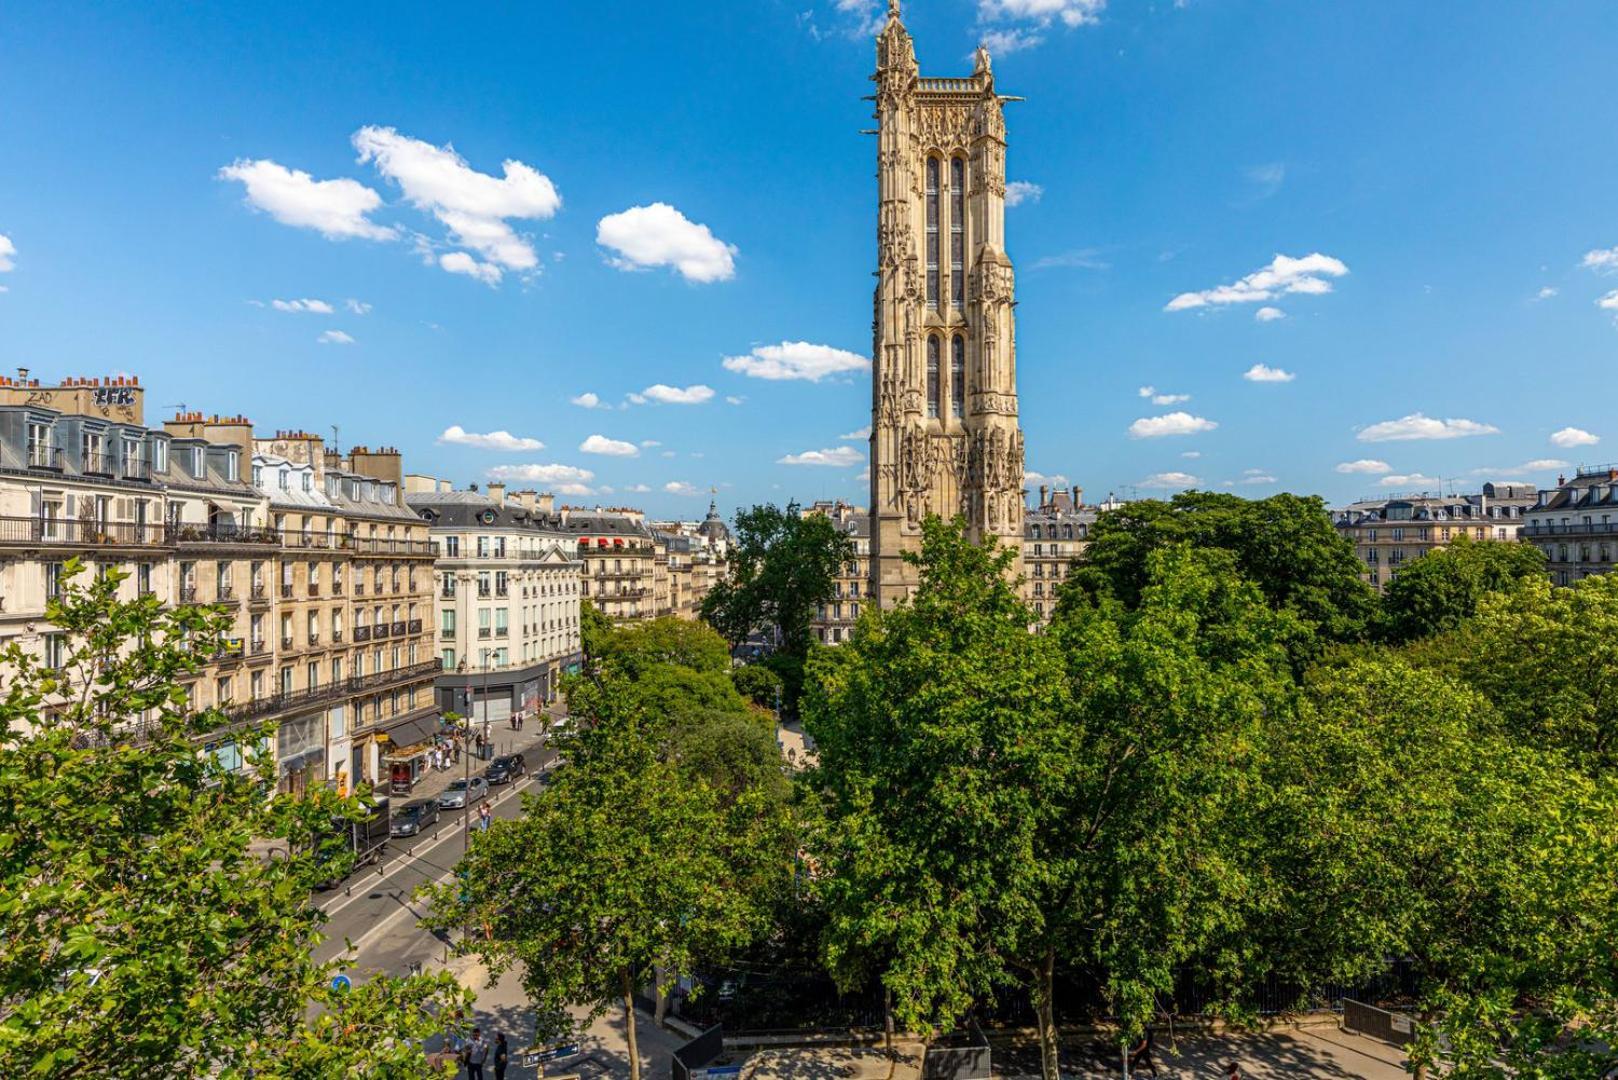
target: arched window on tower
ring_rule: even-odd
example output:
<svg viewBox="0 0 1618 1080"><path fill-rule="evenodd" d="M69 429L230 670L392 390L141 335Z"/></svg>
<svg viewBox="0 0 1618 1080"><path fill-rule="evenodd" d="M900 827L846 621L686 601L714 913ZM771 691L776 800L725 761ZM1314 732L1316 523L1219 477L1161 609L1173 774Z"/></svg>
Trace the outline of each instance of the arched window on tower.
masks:
<svg viewBox="0 0 1618 1080"><path fill-rule="evenodd" d="M937 336L929 336L927 348L927 413L930 418L937 418L940 414L940 340Z"/></svg>
<svg viewBox="0 0 1618 1080"><path fill-rule="evenodd" d="M951 268L951 296L953 305L958 309L964 307L965 282L964 267L964 224L965 160L957 156L951 160L950 199L950 246Z"/></svg>
<svg viewBox="0 0 1618 1080"><path fill-rule="evenodd" d="M952 339L951 373L951 414L959 419L963 415L966 392L965 363L965 337L957 336Z"/></svg>
<svg viewBox="0 0 1618 1080"><path fill-rule="evenodd" d="M928 306L936 309L939 303L939 214L940 164L939 159L929 157L926 166L926 301Z"/></svg>

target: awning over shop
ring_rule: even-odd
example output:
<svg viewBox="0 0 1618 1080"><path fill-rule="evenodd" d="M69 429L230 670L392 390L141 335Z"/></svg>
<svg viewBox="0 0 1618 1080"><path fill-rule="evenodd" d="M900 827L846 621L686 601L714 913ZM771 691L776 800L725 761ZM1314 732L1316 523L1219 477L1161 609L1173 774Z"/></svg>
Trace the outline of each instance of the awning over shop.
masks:
<svg viewBox="0 0 1618 1080"><path fill-rule="evenodd" d="M440 725L438 710L435 708L401 718L382 729L388 740L396 746L407 747L430 740L438 733Z"/></svg>
<svg viewBox="0 0 1618 1080"><path fill-rule="evenodd" d="M389 763L406 763L413 759L426 754L432 749L433 745L429 740L407 746L394 749L387 754L385 760Z"/></svg>

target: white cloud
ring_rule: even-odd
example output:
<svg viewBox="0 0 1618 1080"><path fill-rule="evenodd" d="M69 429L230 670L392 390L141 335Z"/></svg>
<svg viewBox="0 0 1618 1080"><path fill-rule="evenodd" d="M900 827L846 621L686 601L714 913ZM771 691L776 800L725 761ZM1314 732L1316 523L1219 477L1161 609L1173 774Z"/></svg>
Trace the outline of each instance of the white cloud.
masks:
<svg viewBox="0 0 1618 1080"><path fill-rule="evenodd" d="M1239 483L1246 485L1270 485L1278 482L1276 477L1261 469L1246 469Z"/></svg>
<svg viewBox="0 0 1618 1080"><path fill-rule="evenodd" d="M677 456L676 450L662 450L660 456L667 459L671 459Z"/></svg>
<svg viewBox="0 0 1618 1080"><path fill-rule="evenodd" d="M1199 459L1202 455L1201 451L1193 450L1181 452L1180 456L1184 459L1194 460Z"/></svg>
<svg viewBox="0 0 1618 1080"><path fill-rule="evenodd" d="M1243 374L1243 378L1249 381L1264 383L1285 383L1293 381L1296 377L1294 373L1288 372L1283 369L1273 368L1261 363L1256 363Z"/></svg>
<svg viewBox="0 0 1618 1080"><path fill-rule="evenodd" d="M1605 310L1618 310L1618 290L1613 290L1596 301L1597 306Z"/></svg>
<svg viewBox="0 0 1618 1080"><path fill-rule="evenodd" d="M356 315L364 316L370 313L372 309L372 304L354 299L350 298L345 301L345 305L350 312Z"/></svg>
<svg viewBox="0 0 1618 1080"><path fill-rule="evenodd" d="M543 449L544 445L541 441L528 437L518 437L505 430L483 433L468 432L459 425L451 425L438 437L437 442L443 444L464 445L482 449L512 452L535 451Z"/></svg>
<svg viewBox="0 0 1618 1080"><path fill-rule="evenodd" d="M1009 207L1015 207L1024 203L1039 202L1044 192L1043 187L1036 183L1018 180L1007 183L1005 194L1005 204Z"/></svg>
<svg viewBox="0 0 1618 1080"><path fill-rule="evenodd" d="M555 492L567 496L589 496L595 494L594 490L586 484L569 482L555 485Z"/></svg>
<svg viewBox="0 0 1618 1080"><path fill-rule="evenodd" d="M1058 489L1070 486L1068 478L1063 474L1043 474L1036 471L1028 470L1024 473L1025 487L1033 487L1043 484Z"/></svg>
<svg viewBox="0 0 1618 1080"><path fill-rule="evenodd" d="M630 401L636 404L643 404L650 401L666 404L699 404L709 401L714 395L714 390L706 385L696 384L683 388L675 387L659 383L646 388L638 394L634 393L628 395Z"/></svg>
<svg viewBox="0 0 1618 1080"><path fill-rule="evenodd" d="M838 439L850 441L863 441L869 439L872 432L871 426L867 425L841 435Z"/></svg>
<svg viewBox="0 0 1618 1080"><path fill-rule="evenodd" d="M570 399L570 403L576 406L592 409L604 407L598 395L593 392L584 392Z"/></svg>
<svg viewBox="0 0 1618 1080"><path fill-rule="evenodd" d="M664 485L663 490L670 494L685 496L701 496L701 491L686 481L670 481Z"/></svg>
<svg viewBox="0 0 1618 1080"><path fill-rule="evenodd" d="M1335 466L1335 472L1342 474L1383 474L1391 471L1391 466L1386 462L1375 459L1358 459L1358 460L1340 463Z"/></svg>
<svg viewBox="0 0 1618 1080"><path fill-rule="evenodd" d="M1191 400L1191 394L1181 394L1159 393L1153 386L1143 386L1138 389L1138 396L1149 399L1153 405L1165 406L1179 404Z"/></svg>
<svg viewBox="0 0 1618 1080"><path fill-rule="evenodd" d="M463 250L441 254L437 262L444 271L468 276L491 286L498 285L504 273L499 266L491 262L480 262L473 256Z"/></svg>
<svg viewBox="0 0 1618 1080"><path fill-rule="evenodd" d="M994 56L1004 56L1037 46L1045 40L1044 35L1033 29L1015 27L985 31L980 38L980 43Z"/></svg>
<svg viewBox="0 0 1618 1080"><path fill-rule="evenodd" d="M286 300L276 299L272 300L270 306L277 311L292 313L334 314L334 309L331 304L322 299L302 299Z"/></svg>
<svg viewBox="0 0 1618 1080"><path fill-rule="evenodd" d="M870 362L866 357L834 347L800 341L783 343L756 347L748 355L727 357L722 361L723 368L751 377L769 380L804 380L816 382L828 376L848 372L862 372L870 370Z"/></svg>
<svg viewBox="0 0 1618 1080"><path fill-rule="evenodd" d="M551 218L561 206L561 198L550 179L525 163L509 158L502 163L503 177L474 171L450 145L441 147L403 135L390 127L366 126L353 133L352 142L361 162L372 162L380 173L397 184L410 204L438 219L449 231L452 243L482 255L483 266L522 271L535 269L539 261L531 244L513 230L508 220L541 220ZM453 267L440 259L440 266L455 273L469 273L484 281L498 280L498 273Z"/></svg>
<svg viewBox="0 0 1618 1080"><path fill-rule="evenodd" d="M1439 478L1432 477L1420 473L1396 474L1385 476L1378 483L1384 487L1398 487L1413 490L1435 490L1441 488L1443 481Z"/></svg>
<svg viewBox="0 0 1618 1080"><path fill-rule="evenodd" d="M1181 411L1177 411L1156 417L1138 419L1130 425L1129 434L1132 438L1152 438L1168 436L1183 436L1206 432L1217 428L1218 423Z"/></svg>
<svg viewBox="0 0 1618 1080"><path fill-rule="evenodd" d="M978 0L978 13L981 21L1027 19L1040 26L1047 26L1055 19L1070 28L1097 22L1107 0Z"/></svg>
<svg viewBox="0 0 1618 1080"><path fill-rule="evenodd" d="M799 466L851 467L864 461L864 456L852 447L842 446L840 447L806 451L796 454L789 454L777 459L776 464Z"/></svg>
<svg viewBox="0 0 1618 1080"><path fill-rule="evenodd" d="M1427 440L1444 440L1465 437L1499 434L1499 429L1491 425L1466 419L1445 419L1431 418L1417 412L1398 419L1376 423L1366 427L1358 433L1358 440L1364 442Z"/></svg>
<svg viewBox="0 0 1618 1080"><path fill-rule="evenodd" d="M621 270L642 270L669 266L690 282L705 283L728 280L734 276L734 264L737 248L718 239L707 226L689 221L678 209L658 201L648 206L639 206L601 218L597 228L597 244L616 253L608 260Z"/></svg>
<svg viewBox="0 0 1618 1080"><path fill-rule="evenodd" d="M578 447L580 452L600 455L624 457L637 457L640 450L632 443L625 441L612 439L599 434L591 434Z"/></svg>
<svg viewBox="0 0 1618 1080"><path fill-rule="evenodd" d="M1598 249L1589 251L1584 255L1581 265L1586 268L1600 272L1609 272L1618 271L1618 247L1607 249Z"/></svg>
<svg viewBox="0 0 1618 1080"><path fill-rule="evenodd" d="M641 448L654 448L663 445L657 440L647 439L645 440L641 440L640 445Z"/></svg>
<svg viewBox="0 0 1618 1080"><path fill-rule="evenodd" d="M1556 446L1564 448L1571 448L1581 446L1594 445L1600 442L1600 437L1589 432L1578 428L1569 426L1557 431L1550 436L1549 441Z"/></svg>
<svg viewBox="0 0 1618 1080"><path fill-rule="evenodd" d="M725 399L726 403L733 406L740 406L746 401L745 397L736 395L727 395Z"/></svg>
<svg viewBox="0 0 1618 1080"><path fill-rule="evenodd" d="M1545 459L1535 459L1510 467L1482 467L1471 470L1472 475L1481 476L1520 476L1537 472L1545 472L1568 468L1571 462L1561 459L1547 458Z"/></svg>
<svg viewBox="0 0 1618 1080"><path fill-rule="evenodd" d="M289 169L269 159L253 160L241 159L219 170L218 178L242 182L246 190L246 200L250 206L268 213L277 221L290 226L313 229L330 239L359 238L390 241L398 236L397 229L370 221L367 215L381 206L381 197L375 191L352 179L314 180L308 172Z"/></svg>
<svg viewBox="0 0 1618 1080"><path fill-rule="evenodd" d="M625 486L623 490L628 493L648 493L651 489L647 484L640 483Z"/></svg>
<svg viewBox="0 0 1618 1080"><path fill-rule="evenodd" d="M1265 199L1276 193L1284 183L1286 175L1286 167L1284 162L1272 162L1251 167L1244 171L1247 179L1257 187L1257 199Z"/></svg>
<svg viewBox="0 0 1618 1080"><path fill-rule="evenodd" d="M14 243L8 236L0 233L0 272L8 272L14 270L15 266L14 259L17 253Z"/></svg>
<svg viewBox="0 0 1618 1080"><path fill-rule="evenodd" d="M1557 296L1559 291L1556 287L1550 286L1544 286L1538 290L1533 299L1537 301L1541 301Z"/></svg>
<svg viewBox="0 0 1618 1080"><path fill-rule="evenodd" d="M1255 313L1255 320L1262 323L1277 321L1287 318L1286 314L1282 309L1272 306L1262 306Z"/></svg>
<svg viewBox="0 0 1618 1080"><path fill-rule="evenodd" d="M1350 273L1345 263L1335 258L1318 252L1299 258L1277 254L1267 266L1242 278L1235 283L1200 291L1180 293L1165 306L1166 311L1180 311L1208 306L1267 301L1285 294L1317 295L1331 292L1332 286L1326 277L1340 277Z"/></svg>
<svg viewBox="0 0 1618 1080"><path fill-rule="evenodd" d="M488 478L496 480L530 482L544 484L586 484L594 479L594 473L587 469L559 464L524 464L520 465L502 465L493 467L487 471ZM564 494L588 494L589 492L571 492L561 489Z"/></svg>
<svg viewBox="0 0 1618 1080"><path fill-rule="evenodd" d="M1187 473L1178 471L1172 471L1153 474L1143 479L1138 486L1159 489L1185 489L1195 487L1201 483L1200 479Z"/></svg>
<svg viewBox="0 0 1618 1080"><path fill-rule="evenodd" d="M323 344L351 345L355 343L355 339L347 333L340 330L327 330L318 336L317 342Z"/></svg>

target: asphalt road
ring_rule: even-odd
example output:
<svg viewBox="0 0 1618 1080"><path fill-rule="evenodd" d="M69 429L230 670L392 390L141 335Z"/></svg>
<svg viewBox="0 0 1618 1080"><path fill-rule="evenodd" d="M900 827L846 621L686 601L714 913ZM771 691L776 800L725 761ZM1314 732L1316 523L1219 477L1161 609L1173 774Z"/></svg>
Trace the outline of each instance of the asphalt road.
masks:
<svg viewBox="0 0 1618 1080"><path fill-rule="evenodd" d="M476 821L476 805L460 810L444 810L435 829L424 836L389 840L386 858L378 865L361 868L331 892L316 898L317 904L331 916L325 928L327 938L313 954L319 962L335 959L353 949L353 957L345 970L358 981L379 973L405 975L413 963L426 964L446 957L446 942L416 925L427 909L412 895L421 884L446 880L465 851L468 821ZM518 793L532 789L542 773L551 769L557 755L548 748L528 749L529 773L519 781L492 789L492 812L497 819L511 819L521 811Z"/></svg>

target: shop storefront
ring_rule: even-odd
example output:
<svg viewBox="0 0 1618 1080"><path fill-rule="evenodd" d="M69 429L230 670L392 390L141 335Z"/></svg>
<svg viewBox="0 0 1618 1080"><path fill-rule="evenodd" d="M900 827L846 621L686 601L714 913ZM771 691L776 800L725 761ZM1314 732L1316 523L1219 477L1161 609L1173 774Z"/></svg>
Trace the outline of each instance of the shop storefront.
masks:
<svg viewBox="0 0 1618 1080"><path fill-rule="evenodd" d="M280 724L277 732L276 749L278 768L277 790L284 793L301 794L313 783L318 785L324 779L323 768L325 757L325 714L318 711L306 715L287 719Z"/></svg>

